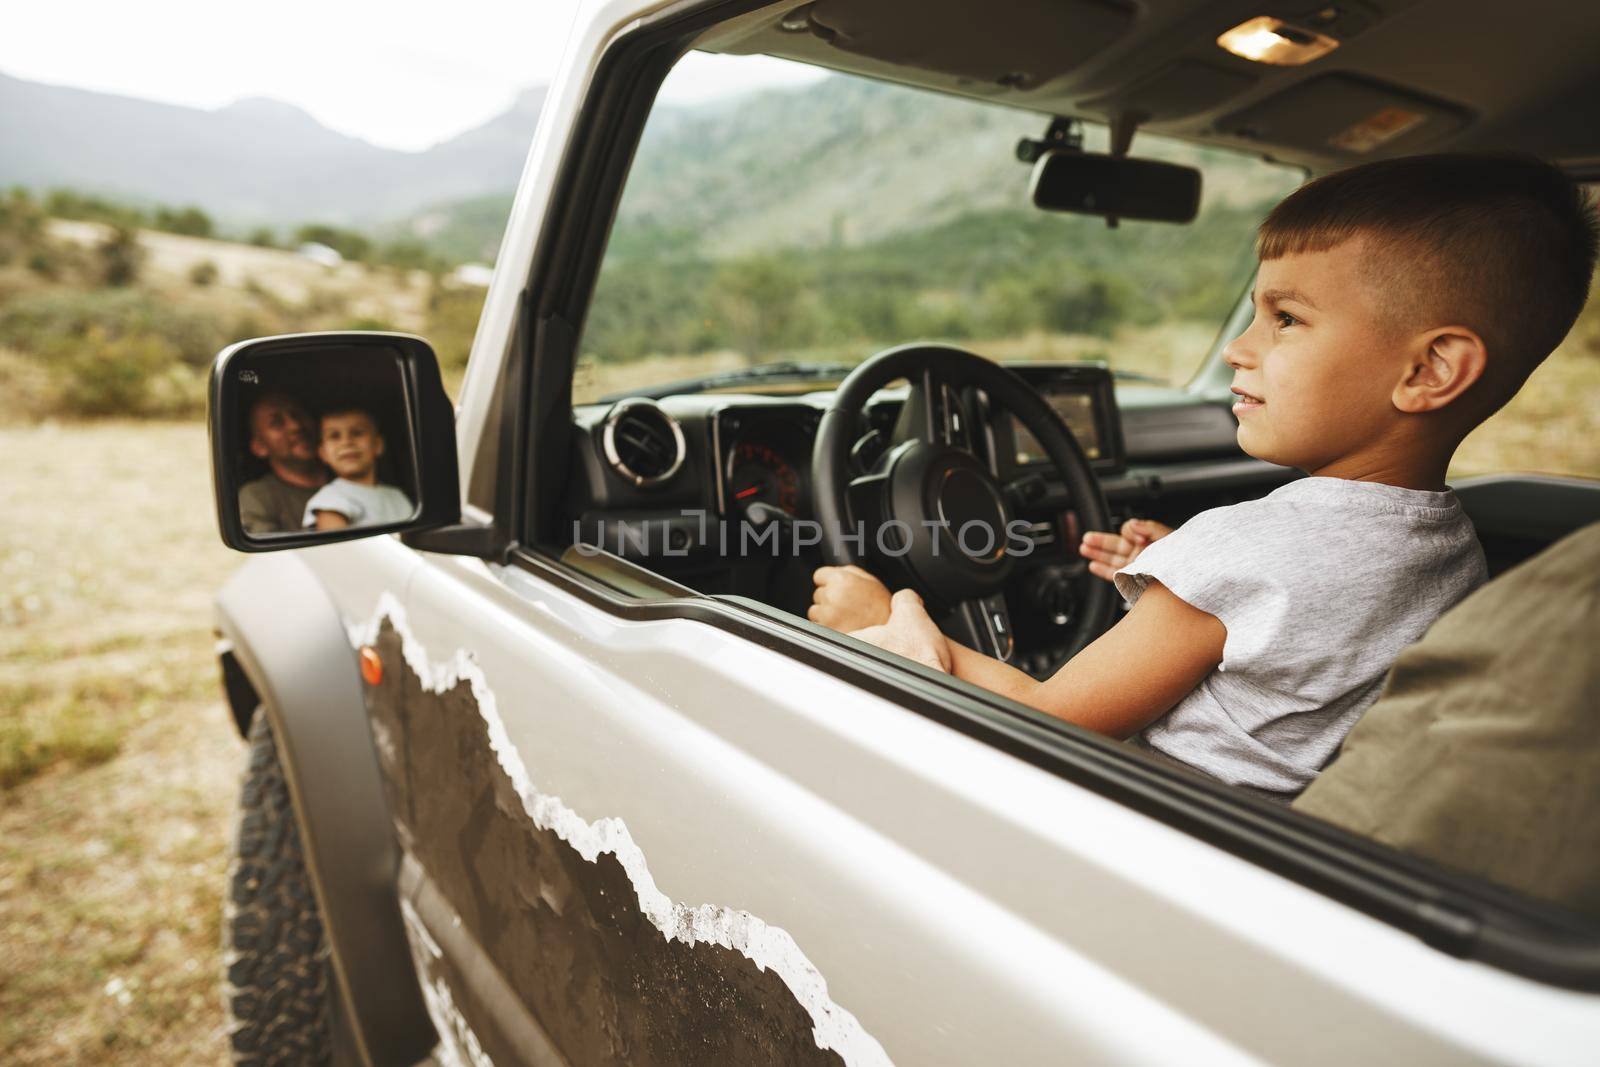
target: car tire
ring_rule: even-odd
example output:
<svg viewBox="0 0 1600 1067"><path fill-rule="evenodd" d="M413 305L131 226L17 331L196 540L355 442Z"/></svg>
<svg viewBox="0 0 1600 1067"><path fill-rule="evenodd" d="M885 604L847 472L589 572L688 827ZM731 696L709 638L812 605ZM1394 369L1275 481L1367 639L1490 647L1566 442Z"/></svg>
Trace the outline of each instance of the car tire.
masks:
<svg viewBox="0 0 1600 1067"><path fill-rule="evenodd" d="M224 911L225 998L233 1063L252 1067L281 1064L334 1064L336 1000L329 949L304 857L297 819L267 714L258 707L248 733L249 757L240 797L240 808Z"/></svg>

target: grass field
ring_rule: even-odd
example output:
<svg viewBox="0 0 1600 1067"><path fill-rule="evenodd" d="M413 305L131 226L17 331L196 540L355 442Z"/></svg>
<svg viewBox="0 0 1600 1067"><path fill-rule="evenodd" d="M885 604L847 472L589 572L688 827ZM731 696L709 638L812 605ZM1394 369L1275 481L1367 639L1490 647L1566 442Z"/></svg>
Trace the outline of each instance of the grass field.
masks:
<svg viewBox="0 0 1600 1067"><path fill-rule="evenodd" d="M7 518L0 526L0 1063L204 1064L227 1058L219 982L221 897L243 750L221 702L210 628L210 598L240 557L222 548L214 530L203 424L109 423L67 426L47 424L0 429L0 504Z"/></svg>

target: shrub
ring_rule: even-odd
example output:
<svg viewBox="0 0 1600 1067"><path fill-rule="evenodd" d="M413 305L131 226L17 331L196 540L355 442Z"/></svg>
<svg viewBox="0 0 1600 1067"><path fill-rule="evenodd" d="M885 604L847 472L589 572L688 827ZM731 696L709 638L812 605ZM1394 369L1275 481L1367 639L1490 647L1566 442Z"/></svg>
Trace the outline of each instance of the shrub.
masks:
<svg viewBox="0 0 1600 1067"><path fill-rule="evenodd" d="M189 272L189 278L192 284L198 287L206 287L211 285L217 280L219 272L217 265L213 261L205 260L194 265Z"/></svg>
<svg viewBox="0 0 1600 1067"><path fill-rule="evenodd" d="M135 228L146 225L148 221L144 213L138 209L90 195L82 194L66 189L55 189L48 193L45 202L45 213L51 216L62 218L102 222L116 227Z"/></svg>
<svg viewBox="0 0 1600 1067"><path fill-rule="evenodd" d="M27 262L28 269L43 278L52 279L56 277L58 272L58 260L48 249L39 248L34 250L29 254Z"/></svg>
<svg viewBox="0 0 1600 1067"><path fill-rule="evenodd" d="M48 356L57 385L56 408L62 414L90 416L148 414L152 381L180 361L177 348L160 336L148 334L114 337L96 325L80 340L60 345Z"/></svg>
<svg viewBox="0 0 1600 1067"><path fill-rule="evenodd" d="M43 229L43 211L26 190L21 188L12 188L4 197L0 197L0 233L26 240L38 237Z"/></svg>
<svg viewBox="0 0 1600 1067"><path fill-rule="evenodd" d="M371 251L371 242L363 235L355 231L343 229L324 224L310 224L302 227L295 233L295 243L316 243L325 245L337 251L346 259L359 260L366 258Z"/></svg>
<svg viewBox="0 0 1600 1067"><path fill-rule="evenodd" d="M151 335L161 337L174 347L182 363L204 368L229 337L218 320L205 312L185 311L137 290L69 291L20 296L10 301L0 312L0 341L28 354L40 356L56 353L86 339L94 329L111 339Z"/></svg>
<svg viewBox="0 0 1600 1067"><path fill-rule="evenodd" d="M381 264L403 270L421 269L433 273L441 272L445 265L442 260L419 241L412 239L401 239L382 246L378 251L375 258Z"/></svg>
<svg viewBox="0 0 1600 1067"><path fill-rule="evenodd" d="M468 360L487 291L476 288L455 288L435 283L430 294L425 335L436 351L442 368L448 371L464 368Z"/></svg>
<svg viewBox="0 0 1600 1067"><path fill-rule="evenodd" d="M100 261L103 282L108 286L121 287L130 285L136 281L143 265L145 251L139 244L137 231L127 226L114 226L109 237L97 247L97 251Z"/></svg>
<svg viewBox="0 0 1600 1067"><path fill-rule="evenodd" d="M343 314L349 301L348 294L319 287L310 287L299 309L302 316L311 317L333 314Z"/></svg>
<svg viewBox="0 0 1600 1067"><path fill-rule="evenodd" d="M238 340L265 336L282 330L266 324L254 314L246 313L235 319L226 331L226 336L231 340Z"/></svg>
<svg viewBox="0 0 1600 1067"><path fill-rule="evenodd" d="M153 228L181 235L209 238L213 233L213 223L209 216L197 207L191 206L178 209L158 208L154 216Z"/></svg>
<svg viewBox="0 0 1600 1067"><path fill-rule="evenodd" d="M277 247L276 235L272 229L263 227L252 231L248 238L248 243L258 247L273 248Z"/></svg>

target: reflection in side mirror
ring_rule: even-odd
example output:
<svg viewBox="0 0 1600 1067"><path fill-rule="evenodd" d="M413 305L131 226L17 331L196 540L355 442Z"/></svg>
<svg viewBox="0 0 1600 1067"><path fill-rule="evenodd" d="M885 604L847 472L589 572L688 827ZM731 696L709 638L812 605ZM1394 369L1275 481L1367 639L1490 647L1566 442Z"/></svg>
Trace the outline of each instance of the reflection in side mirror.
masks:
<svg viewBox="0 0 1600 1067"><path fill-rule="evenodd" d="M1036 208L1093 215L1115 219L1145 220L1187 223L1194 219L1198 211L1202 178L1198 169L1155 161L1074 151L1054 151L1043 154L1034 165L1031 182L1031 196Z"/></svg>
<svg viewBox="0 0 1600 1067"><path fill-rule="evenodd" d="M418 338L397 334L345 333L283 336L243 342L221 352L213 367L210 395L213 477L223 541L243 551L267 551L390 532L428 529L460 521L453 416L431 347Z"/></svg>

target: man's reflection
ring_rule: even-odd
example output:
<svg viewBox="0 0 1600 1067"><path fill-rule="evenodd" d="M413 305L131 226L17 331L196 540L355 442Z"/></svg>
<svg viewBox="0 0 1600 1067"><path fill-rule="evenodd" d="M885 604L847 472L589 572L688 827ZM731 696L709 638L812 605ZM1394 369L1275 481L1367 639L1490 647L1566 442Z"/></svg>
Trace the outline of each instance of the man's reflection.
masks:
<svg viewBox="0 0 1600 1067"><path fill-rule="evenodd" d="M249 535L300 531L307 503L329 481L330 475L318 457L315 427L304 405L284 392L267 392L252 402L247 421L251 434L249 452L268 463L268 473L242 486L238 495L242 524Z"/></svg>

